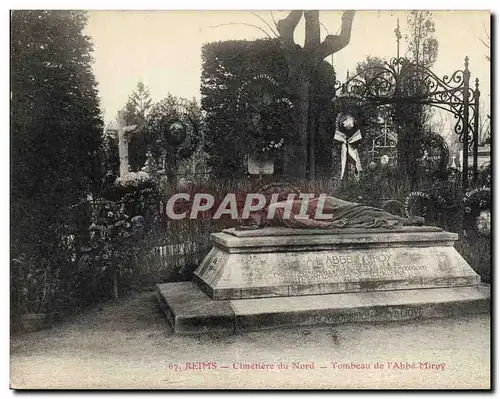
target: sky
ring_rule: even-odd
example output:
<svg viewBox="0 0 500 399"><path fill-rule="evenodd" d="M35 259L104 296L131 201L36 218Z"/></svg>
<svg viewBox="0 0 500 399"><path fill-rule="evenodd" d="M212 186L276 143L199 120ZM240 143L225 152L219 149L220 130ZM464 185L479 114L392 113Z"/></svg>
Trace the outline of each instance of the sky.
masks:
<svg viewBox="0 0 500 399"><path fill-rule="evenodd" d="M94 46L94 70L98 85L105 123L115 119L117 111L122 108L140 79L149 87L153 101L159 101L168 94L188 98L200 99L201 51L204 43L218 41L262 38L267 36L260 29L242 24L255 24L273 35L266 23L273 27L273 16L277 21L287 15L286 11L253 11L256 15L249 11L129 11L89 11L86 32L92 39ZM483 105L489 109L490 78L490 64L484 56L490 52L479 39L487 40L490 30L490 11L432 11L439 47L438 58L432 70L439 76L450 75L456 70L463 68L464 57L468 55L472 80L479 77ZM333 62L339 79L345 79L346 71L351 69L368 55L389 58L396 55L396 42L394 31L399 18L401 33L405 35L407 13L403 11L373 11L363 10L356 13L349 45L333 56ZM342 11L320 11L322 39L328 32L335 34L340 28ZM304 25L303 18L295 32L295 41L302 45L304 38ZM407 45L402 39L399 52L404 55ZM326 60L332 62L332 56Z"/></svg>

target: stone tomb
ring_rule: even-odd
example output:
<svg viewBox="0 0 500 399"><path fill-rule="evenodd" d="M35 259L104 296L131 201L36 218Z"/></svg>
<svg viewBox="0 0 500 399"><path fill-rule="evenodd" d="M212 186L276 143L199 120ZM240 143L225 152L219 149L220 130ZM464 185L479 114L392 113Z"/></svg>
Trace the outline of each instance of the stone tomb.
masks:
<svg viewBox="0 0 500 399"><path fill-rule="evenodd" d="M194 273L193 282L161 284L157 286L158 301L177 333L197 333L211 331L230 332L284 326L399 320L429 317L442 317L456 314L489 312L489 286L480 283L480 278L453 247L458 235L434 227L422 226L394 230L378 229L354 229L320 230L277 228L250 230L229 229L211 236L214 247Z"/></svg>

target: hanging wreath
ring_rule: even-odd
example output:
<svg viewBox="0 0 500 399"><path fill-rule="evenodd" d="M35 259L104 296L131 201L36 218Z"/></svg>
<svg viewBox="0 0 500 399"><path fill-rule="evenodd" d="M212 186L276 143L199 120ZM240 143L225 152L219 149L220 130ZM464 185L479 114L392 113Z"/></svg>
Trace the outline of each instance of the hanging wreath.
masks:
<svg viewBox="0 0 500 399"><path fill-rule="evenodd" d="M197 113L193 111L193 104L182 100L177 100L172 98L168 98L155 105L148 118L148 130L152 136L160 144L167 149L168 157L174 156L179 159L184 159L192 155L199 145L200 134L201 116Z"/></svg>
<svg viewBox="0 0 500 399"><path fill-rule="evenodd" d="M341 113L337 116L336 123L336 128L334 136L334 140L341 144L341 163L340 167L341 171L340 175L340 179L343 179L348 160L350 157L354 162L356 175L358 175L362 170L361 160L357 148L358 142L362 140L362 136L359 123L355 116L350 113Z"/></svg>
<svg viewBox="0 0 500 399"><path fill-rule="evenodd" d="M285 90L280 87L275 79L266 74L258 74L251 79L241 84L237 96L237 107L238 121L242 124L241 128L246 131L244 144L249 153L259 158L263 155L271 159L278 152L284 149L287 137L293 123L293 104L286 94Z"/></svg>
<svg viewBox="0 0 500 399"><path fill-rule="evenodd" d="M336 143L340 144L340 180L344 179L347 164L351 159L354 163L356 176L358 178L363 169L359 152L358 147L363 139L362 128L365 124L366 104L365 100L361 97L351 95L347 96L338 97L333 100L336 114L335 125L335 130L333 138Z"/></svg>
<svg viewBox="0 0 500 399"><path fill-rule="evenodd" d="M488 187L481 187L466 193L462 200L464 207L464 228L463 233L469 240L485 239L489 239L491 235L491 189Z"/></svg>
<svg viewBox="0 0 500 399"><path fill-rule="evenodd" d="M186 130L187 132L186 124L177 119L165 126L165 130L164 134L166 139L168 143L174 146L178 146L184 142L186 138Z"/></svg>

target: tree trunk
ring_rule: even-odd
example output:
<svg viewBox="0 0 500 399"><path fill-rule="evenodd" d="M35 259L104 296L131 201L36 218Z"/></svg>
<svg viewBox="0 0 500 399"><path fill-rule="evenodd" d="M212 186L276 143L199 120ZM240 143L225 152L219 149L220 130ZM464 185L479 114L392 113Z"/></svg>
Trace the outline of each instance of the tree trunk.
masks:
<svg viewBox="0 0 500 399"><path fill-rule="evenodd" d="M307 175L308 145L308 140L309 106L311 79L310 75L303 70L300 65L292 65L290 69L290 76L293 83L295 94L294 108L295 110L295 125L294 138L287 143L284 168L286 177L292 178L305 179Z"/></svg>
<svg viewBox="0 0 500 399"><path fill-rule="evenodd" d="M296 118L294 128L286 147L284 165L284 174L290 178L306 179L305 177L314 178L316 173L315 162L315 136L317 124L316 96L316 86L315 81L319 65L326 57L339 51L349 43L355 11L345 11L342 17L341 33L337 35L328 35L321 43L320 34L319 14L318 10L306 11L295 10L290 12L288 16L276 24L288 66ZM303 14L305 19L305 40L303 48L295 44L293 40L294 31Z"/></svg>
<svg viewBox="0 0 500 399"><path fill-rule="evenodd" d="M308 179L315 179L316 175L316 136L318 129L318 120L319 116L318 107L318 101L317 97L318 89L317 70L315 70L313 74L311 83L310 87L309 104L309 119L308 128L309 132L308 151L309 151L308 162L309 167L308 170Z"/></svg>

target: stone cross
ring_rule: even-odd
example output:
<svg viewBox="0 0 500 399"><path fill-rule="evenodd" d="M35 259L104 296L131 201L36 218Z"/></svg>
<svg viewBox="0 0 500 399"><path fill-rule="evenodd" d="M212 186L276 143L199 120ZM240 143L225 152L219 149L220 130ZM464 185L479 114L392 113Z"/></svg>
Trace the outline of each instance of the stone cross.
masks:
<svg viewBox="0 0 500 399"><path fill-rule="evenodd" d="M134 125L126 126L124 115L125 114L123 110L119 110L117 118L117 126L118 142L120 165L120 177L126 176L129 172L128 147L130 140L135 133L137 133L137 129L138 125Z"/></svg>
<svg viewBox="0 0 500 399"><path fill-rule="evenodd" d="M454 155L453 154L452 159L451 168L457 168L456 161L456 156Z"/></svg>

